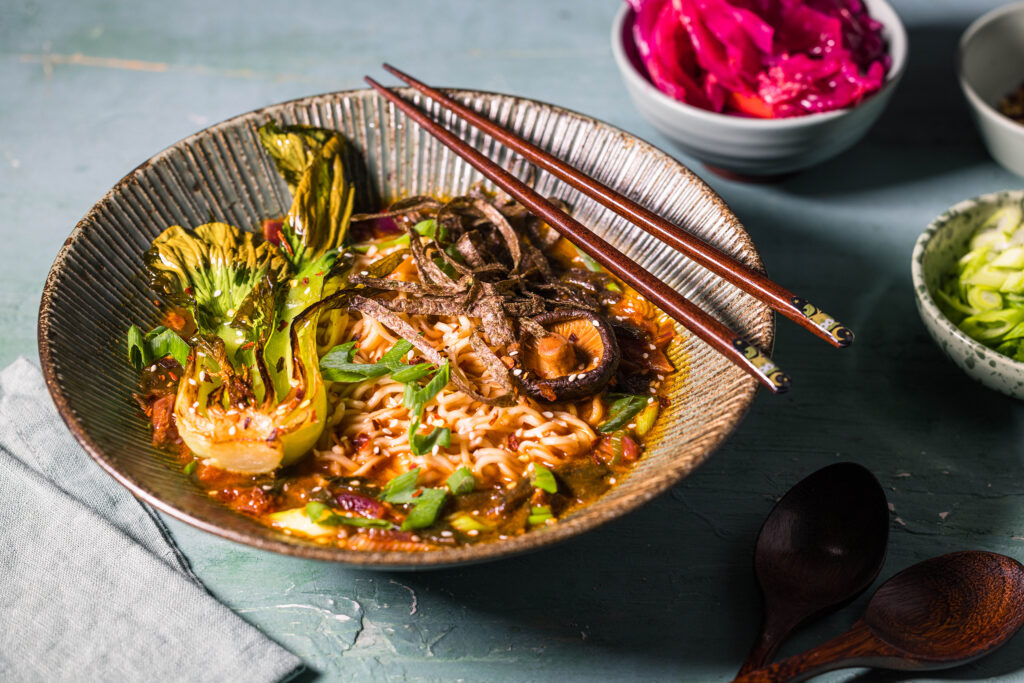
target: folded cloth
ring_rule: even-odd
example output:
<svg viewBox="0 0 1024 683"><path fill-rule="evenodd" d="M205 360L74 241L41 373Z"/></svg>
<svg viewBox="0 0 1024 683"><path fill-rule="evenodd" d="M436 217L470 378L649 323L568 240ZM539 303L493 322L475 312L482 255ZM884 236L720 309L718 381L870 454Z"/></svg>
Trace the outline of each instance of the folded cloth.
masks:
<svg viewBox="0 0 1024 683"><path fill-rule="evenodd" d="M280 681L301 671L302 662L215 600L192 573L157 514L104 473L77 444L55 410L38 369L23 357L0 373L0 680L19 681L103 680L108 681Z"/></svg>

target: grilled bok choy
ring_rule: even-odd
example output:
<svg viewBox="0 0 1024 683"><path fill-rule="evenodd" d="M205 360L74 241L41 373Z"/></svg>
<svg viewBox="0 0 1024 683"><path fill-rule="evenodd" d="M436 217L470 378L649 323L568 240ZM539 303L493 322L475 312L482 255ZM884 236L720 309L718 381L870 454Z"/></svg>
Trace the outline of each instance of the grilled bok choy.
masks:
<svg viewBox="0 0 1024 683"><path fill-rule="evenodd" d="M339 251L349 225L355 191L345 160L345 140L335 132L298 126L280 128L272 122L260 128L260 139L295 195L279 234L267 239L223 223L211 223L189 230L174 225L157 237L145 258L154 289L192 315L196 332L187 340L190 350L174 403L175 424L184 443L198 456L225 470L244 473L264 473L294 462L310 450L323 431L327 406L325 383L320 373L316 347L316 324L327 278L339 269Z"/></svg>

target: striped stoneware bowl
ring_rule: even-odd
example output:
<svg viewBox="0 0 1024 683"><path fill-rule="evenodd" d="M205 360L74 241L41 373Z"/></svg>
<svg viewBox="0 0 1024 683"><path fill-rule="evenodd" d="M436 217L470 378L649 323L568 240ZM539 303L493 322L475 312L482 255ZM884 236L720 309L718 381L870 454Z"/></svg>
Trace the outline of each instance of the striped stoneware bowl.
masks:
<svg viewBox="0 0 1024 683"><path fill-rule="evenodd" d="M159 153L123 178L77 225L56 258L45 286L39 317L39 349L47 385L66 424L97 463L144 501L186 522L229 539L286 554L389 569L441 566L491 559L548 545L595 527L642 504L687 476L731 433L754 397L756 382L685 331L669 355L680 371L668 385L670 403L649 440L646 457L602 498L553 525L505 541L422 553L345 551L290 537L221 506L192 484L168 456L151 446L148 426L131 398L138 374L126 361L124 339L129 324L153 325L159 317L143 273L142 255L155 236L171 224L193 227L214 219L255 230L263 218L282 215L290 204L288 190L262 152L254 130L268 118L339 129L360 149L370 174L363 199L380 202L412 194L461 195L481 176L368 89L314 96L250 112L204 130ZM611 125L547 104L505 95L471 91L450 91L454 96L752 266L762 267L752 240L722 200L693 173L664 153ZM540 193L559 197L573 206L577 217L633 259L764 349L770 350L775 330L769 308L705 271L595 203L540 172L533 180ZM460 122L452 124L461 135L503 165L528 175L503 147ZM420 96L405 89L403 95L419 102Z"/></svg>

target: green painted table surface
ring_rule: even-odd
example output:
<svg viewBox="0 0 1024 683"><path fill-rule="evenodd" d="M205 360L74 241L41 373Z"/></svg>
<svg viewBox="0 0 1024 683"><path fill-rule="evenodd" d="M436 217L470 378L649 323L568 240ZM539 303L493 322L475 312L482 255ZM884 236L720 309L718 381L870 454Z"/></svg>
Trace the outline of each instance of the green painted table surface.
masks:
<svg viewBox="0 0 1024 683"><path fill-rule="evenodd" d="M759 525L777 498L805 474L834 461L853 460L868 466L884 485L893 510L890 549L882 579L921 559L964 548L989 549L1024 559L1024 406L968 380L933 346L916 313L909 278L910 251L917 235L935 215L963 198L1022 184L988 158L969 120L952 71L956 40L970 20L999 3L989 0L895 0L910 34L910 67L886 114L857 147L812 171L774 185L744 185L715 177L680 153L731 205L753 236L773 277L838 315L859 334L853 348L837 352L786 321L780 322L774 358L795 377L795 389L783 398L760 394L747 418L725 446L694 475L642 509L572 542L540 553L481 566L423 573L377 573L282 557L238 546L172 521L177 540L212 593L299 655L326 680L730 680L754 637L760 615L750 556ZM604 119L669 150L672 146L643 120L629 102L609 52L609 26L618 1L285 2L198 1L167 3L114 0L0 0L0 364L35 352L35 322L41 287L51 261L75 223L121 176L155 152L206 125L266 104L320 92L358 87L386 59L434 84L508 92L551 102ZM1015 678L1024 665L1024 635L987 660L947 674L954 679ZM865 599L801 632L783 652L793 652L844 630L864 606ZM834 673L832 679L894 680L892 674Z"/></svg>

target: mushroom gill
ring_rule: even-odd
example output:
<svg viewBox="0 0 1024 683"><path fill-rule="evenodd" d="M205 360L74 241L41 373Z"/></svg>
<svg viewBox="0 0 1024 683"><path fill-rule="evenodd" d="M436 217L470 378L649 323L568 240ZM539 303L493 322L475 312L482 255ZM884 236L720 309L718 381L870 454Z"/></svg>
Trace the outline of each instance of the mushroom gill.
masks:
<svg viewBox="0 0 1024 683"><path fill-rule="evenodd" d="M523 390L533 397L549 401L573 399L591 395L602 389L609 380L618 366L620 354L613 330L609 322L595 313L581 309L561 308L541 314L532 320L538 324L530 329L543 328L547 333L546 337L524 332L521 348L522 374L518 377Z"/></svg>

